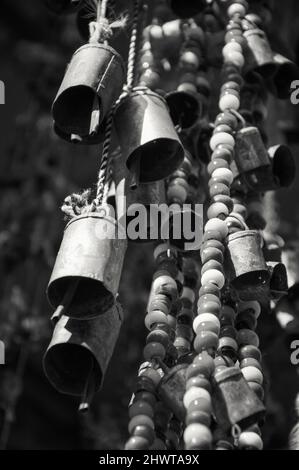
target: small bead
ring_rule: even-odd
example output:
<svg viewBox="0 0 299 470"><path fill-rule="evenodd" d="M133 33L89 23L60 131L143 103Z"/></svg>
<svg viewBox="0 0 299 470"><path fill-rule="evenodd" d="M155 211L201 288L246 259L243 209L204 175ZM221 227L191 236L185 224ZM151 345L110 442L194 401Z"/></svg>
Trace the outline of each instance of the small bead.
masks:
<svg viewBox="0 0 299 470"><path fill-rule="evenodd" d="M251 357L255 359L259 362L261 362L262 356L260 351L256 346L250 345L245 345L239 349L239 358L242 362L243 359L249 358Z"/></svg>
<svg viewBox="0 0 299 470"><path fill-rule="evenodd" d="M202 286L211 283L215 284L221 289L222 289L225 283L225 279L223 273L219 271L214 269L210 269L204 273L201 279Z"/></svg>
<svg viewBox="0 0 299 470"><path fill-rule="evenodd" d="M145 325L148 330L151 330L154 325L160 323L168 323L167 315L166 315L162 312L158 311L154 311L145 316Z"/></svg>
<svg viewBox="0 0 299 470"><path fill-rule="evenodd" d="M161 377L158 371L152 368L147 368L140 372L140 376L145 377L146 377L153 382L153 384L157 386L160 382L161 381Z"/></svg>
<svg viewBox="0 0 299 470"><path fill-rule="evenodd" d="M150 443L148 440L141 436L134 436L130 437L125 446L125 450L146 450L149 448L150 444Z"/></svg>
<svg viewBox="0 0 299 470"><path fill-rule="evenodd" d="M223 263L224 258L223 253L220 249L210 247L202 250L201 255L201 259L203 264L207 263L208 261L213 260Z"/></svg>
<svg viewBox="0 0 299 470"><path fill-rule="evenodd" d="M152 407L148 402L144 401L136 401L130 406L129 411L129 418L133 418L134 416L141 415L146 415L150 417L151 418L153 418L154 414L153 408Z"/></svg>
<svg viewBox="0 0 299 470"><path fill-rule="evenodd" d="M263 443L261 438L258 434L251 432L242 432L239 437L239 439L238 444L240 449L251 449L262 450L263 448Z"/></svg>
<svg viewBox="0 0 299 470"><path fill-rule="evenodd" d="M220 319L221 323L226 323L233 324L235 320L236 316L236 314L235 310L231 307L227 305L224 305L220 313Z"/></svg>
<svg viewBox="0 0 299 470"><path fill-rule="evenodd" d="M134 437L142 437L148 441L150 445L154 442L155 434L154 430L150 427L145 425L138 425L140 426L136 426L134 430Z"/></svg>
<svg viewBox="0 0 299 470"><path fill-rule="evenodd" d="M212 260L207 261L202 267L201 272L201 277L207 270L211 269L215 269L220 271L223 272L223 265L219 261L211 259Z"/></svg>
<svg viewBox="0 0 299 470"><path fill-rule="evenodd" d="M205 232L211 230L213 230L218 231L221 235L223 239L228 235L228 229L226 223L217 218L212 218L214 219L210 219L206 224L204 228Z"/></svg>
<svg viewBox="0 0 299 470"><path fill-rule="evenodd" d="M219 195L215 195L211 200L212 203L222 203L226 205L230 213L232 211L233 207L233 199L226 195L220 194Z"/></svg>
<svg viewBox="0 0 299 470"><path fill-rule="evenodd" d="M221 92L229 89L237 91L239 94L240 92L240 87L239 83L233 81L229 81L229 82L224 83L221 88ZM237 43L230 43L233 44L237 45Z"/></svg>
<svg viewBox="0 0 299 470"><path fill-rule="evenodd" d="M207 168L209 175L211 175L216 169L221 168L225 168L229 169L229 163L225 160L217 157L216 159L212 160L209 164ZM230 159L231 157L228 151L229 157Z"/></svg>
<svg viewBox="0 0 299 470"><path fill-rule="evenodd" d="M180 59L181 66L188 70L196 71L198 69L199 65L199 61L198 57L194 52L190 51L185 51L182 55Z"/></svg>
<svg viewBox="0 0 299 470"><path fill-rule="evenodd" d="M193 322L193 329L196 334L201 330L199 329L204 327L202 326L206 324L206 323L211 324L213 325L213 329L210 331L212 331L218 335L220 330L220 322L216 315L209 313L205 313L201 314L196 317L195 318Z"/></svg>
<svg viewBox="0 0 299 470"><path fill-rule="evenodd" d="M211 421L211 417L210 413L207 413L203 411L197 410L195 410L187 414L186 421L186 426L188 426L194 423L197 424L201 424L210 427Z"/></svg>
<svg viewBox="0 0 299 470"><path fill-rule="evenodd" d="M224 111L218 115L215 122L216 126L220 124L226 124L235 129L238 127L238 121L236 117L231 113L228 111Z"/></svg>
<svg viewBox="0 0 299 470"><path fill-rule="evenodd" d="M222 348L230 348L237 352L238 348L238 345L236 341L233 338L229 337L221 337L219 340L218 352L222 350Z"/></svg>
<svg viewBox="0 0 299 470"><path fill-rule="evenodd" d="M186 376L187 380L186 385L186 390L194 386L195 387L199 387L203 388L209 392L211 395L211 385L209 380L203 376L197 374L197 370L199 369L199 366L195 364L192 364L192 366L196 366L191 370L190 370L188 375L188 370ZM190 378L187 376L190 375ZM198 375L193 375L196 374Z"/></svg>
<svg viewBox="0 0 299 470"><path fill-rule="evenodd" d="M209 285L203 286L200 288L199 293L199 297L201 297L204 295L208 294L212 294L218 296L219 299L220 297L220 292L219 288L216 285L210 284Z"/></svg>
<svg viewBox="0 0 299 470"><path fill-rule="evenodd" d="M129 432L131 435L136 427L136 426L143 425L141 426L145 425L150 427L153 429L155 428L153 420L148 416L146 415L137 415L139 416L134 416L130 421L128 427Z"/></svg>
<svg viewBox="0 0 299 470"><path fill-rule="evenodd" d="M211 376L215 368L213 359L205 352L203 352L203 353L196 356L195 356L194 360L194 364L196 364L203 368L204 373L203 371L202 373L207 376Z"/></svg>
<svg viewBox="0 0 299 470"><path fill-rule="evenodd" d="M171 302L169 298L163 295L157 295L150 301L148 309L148 312L156 311L160 311L165 314L167 315L169 313L171 306Z"/></svg>
<svg viewBox="0 0 299 470"><path fill-rule="evenodd" d="M257 335L254 331L247 329L242 329L238 331L238 337L237 335L238 342L240 346L247 345L252 345L258 347L259 345L259 339Z"/></svg>
<svg viewBox="0 0 299 470"><path fill-rule="evenodd" d="M234 178L231 170L226 168L217 168L219 169L215 169L215 171L211 174L212 178L219 178L222 180L220 181L230 185L233 181Z"/></svg>
<svg viewBox="0 0 299 470"><path fill-rule="evenodd" d="M210 413L211 411L211 400L207 400L203 398L198 398L200 399L196 399L192 402L190 404L188 408L188 413L194 411L203 411L207 413Z"/></svg>
<svg viewBox="0 0 299 470"><path fill-rule="evenodd" d="M134 401L144 401L148 403L152 407L154 407L156 403L156 401L155 397L152 393L144 391L140 391L135 394Z"/></svg>
<svg viewBox="0 0 299 470"><path fill-rule="evenodd" d="M145 360L150 361L155 358L158 358L162 360L165 358L166 352L165 348L164 347L161 343L155 342L149 342L145 347L143 351L143 353Z"/></svg>
<svg viewBox="0 0 299 470"><path fill-rule="evenodd" d="M203 238L203 242L205 242L209 240L213 240L222 241L223 238L220 232L215 230L208 230L204 232Z"/></svg>
<svg viewBox="0 0 299 470"><path fill-rule="evenodd" d="M235 142L234 138L228 133L223 133L225 132L221 133L214 134L210 140L210 146L212 151L214 151L219 144L225 144L229 145L233 147L235 146Z"/></svg>
<svg viewBox="0 0 299 470"><path fill-rule="evenodd" d="M220 311L221 307L218 302L215 302L209 301L207 302L201 303L198 307L198 315L206 313L210 313L219 316Z"/></svg>
<svg viewBox="0 0 299 470"><path fill-rule="evenodd" d="M224 216L225 217L229 215L229 211L226 205L222 203L213 203L209 208L207 212L208 219L217 218L220 216Z"/></svg>
<svg viewBox="0 0 299 470"><path fill-rule="evenodd" d="M199 296L197 304L198 309L200 306L201 305L207 302L216 302L221 308L221 302L218 295L212 294L206 294Z"/></svg>
<svg viewBox="0 0 299 470"><path fill-rule="evenodd" d="M211 396L209 392L203 388L197 387L192 387L188 390L187 390L184 396L183 401L185 408L188 408L191 403L192 402L197 399L201 399L202 398L211 403Z"/></svg>
<svg viewBox="0 0 299 470"><path fill-rule="evenodd" d="M215 183L209 187L209 190L211 198L212 198L218 195L224 195L229 196L230 194L230 187L222 183Z"/></svg>
<svg viewBox="0 0 299 470"><path fill-rule="evenodd" d="M253 366L249 366L242 368L242 370L241 370L244 377L248 382L255 382L261 385L263 384L263 375L261 371L257 368Z"/></svg>
<svg viewBox="0 0 299 470"><path fill-rule="evenodd" d="M169 337L168 333L162 330L156 329L152 331L151 331L147 337L146 342L148 343L155 342L160 343L165 347L167 347L169 343Z"/></svg>
<svg viewBox="0 0 299 470"><path fill-rule="evenodd" d="M187 450L206 449L210 449L212 442L212 435L210 430L208 427L198 423L194 424L187 426L184 432L184 439L185 445Z"/></svg>
<svg viewBox="0 0 299 470"><path fill-rule="evenodd" d="M231 94L226 94L220 98L219 102L219 106L222 111L228 110L231 109L238 110L240 106L240 99L236 96L230 93Z"/></svg>
<svg viewBox="0 0 299 470"><path fill-rule="evenodd" d="M203 242L201 247L200 249L201 253L204 249L209 248L216 248L222 251L223 253L225 250L224 244L221 241L213 239L211 239Z"/></svg>
<svg viewBox="0 0 299 470"><path fill-rule="evenodd" d="M152 290L153 294L164 294L168 296L172 299L176 299L177 295L177 286L175 280L169 275L157 273L157 277L155 278L154 279L152 286Z"/></svg>
<svg viewBox="0 0 299 470"><path fill-rule="evenodd" d="M250 301L246 302L239 302L238 307L239 312L248 311L246 310L253 311L256 318L256 319L259 318L261 311L261 306L259 302L255 301Z"/></svg>
<svg viewBox="0 0 299 470"><path fill-rule="evenodd" d="M242 53L242 47L236 42L229 42L229 43L225 45L222 51L224 57L230 56L228 55L234 52L237 52Z"/></svg>
<svg viewBox="0 0 299 470"><path fill-rule="evenodd" d="M244 5L237 3L232 3L234 4L230 5L227 12L229 17L232 18L236 15L238 15L241 17L245 17L247 10L244 6Z"/></svg>
<svg viewBox="0 0 299 470"><path fill-rule="evenodd" d="M208 353L213 354L214 354L218 347L218 336L214 333L210 331L201 331L196 337L194 343L194 348L197 353L200 353L204 351L208 351Z"/></svg>
<svg viewBox="0 0 299 470"><path fill-rule="evenodd" d="M262 368L260 362L253 358L244 358L240 363L240 369L241 369L245 367L252 366L258 368L262 373Z"/></svg>
<svg viewBox="0 0 299 470"><path fill-rule="evenodd" d="M223 132L231 134L233 131L233 130L230 126L224 124L216 126L213 133L215 134L218 133Z"/></svg>

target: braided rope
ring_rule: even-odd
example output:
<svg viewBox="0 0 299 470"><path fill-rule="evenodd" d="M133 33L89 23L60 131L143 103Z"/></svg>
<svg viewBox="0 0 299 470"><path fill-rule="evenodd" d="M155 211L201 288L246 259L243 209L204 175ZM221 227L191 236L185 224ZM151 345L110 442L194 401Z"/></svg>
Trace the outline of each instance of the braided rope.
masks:
<svg viewBox="0 0 299 470"><path fill-rule="evenodd" d="M134 84L137 53L137 45L139 25L139 16L140 6L141 0L135 0L134 3L132 30L131 35L129 49L128 57L127 80L126 88L129 92L133 88Z"/></svg>

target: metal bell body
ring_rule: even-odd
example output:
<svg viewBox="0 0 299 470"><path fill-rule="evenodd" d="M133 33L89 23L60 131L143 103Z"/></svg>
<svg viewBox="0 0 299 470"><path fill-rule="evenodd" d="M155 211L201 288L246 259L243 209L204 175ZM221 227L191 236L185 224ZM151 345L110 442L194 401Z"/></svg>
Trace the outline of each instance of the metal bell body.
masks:
<svg viewBox="0 0 299 470"><path fill-rule="evenodd" d="M48 9L54 13L59 14L63 14L72 13L78 10L82 1L83 0L45 0L45 3Z"/></svg>
<svg viewBox="0 0 299 470"><path fill-rule="evenodd" d="M53 104L52 111L55 126L63 135L67 136L78 135L84 142L96 143L102 140L103 127L102 125L105 118L116 100L120 95L125 78L125 70L122 58L114 49L107 45L101 44L86 44L75 52L67 69L61 85Z"/></svg>
<svg viewBox="0 0 299 470"><path fill-rule="evenodd" d="M186 387L186 371L189 364L179 364L171 369L169 373L165 374L159 385L158 390L158 395L161 401L173 412L175 416L179 421L184 422L186 413L186 411L183 403L183 399Z"/></svg>
<svg viewBox="0 0 299 470"><path fill-rule="evenodd" d="M229 279L237 294L240 300L264 300L269 291L269 281L270 275L263 254L261 236L259 232L254 230L245 230L229 235L226 253L226 266Z"/></svg>
<svg viewBox="0 0 299 470"><path fill-rule="evenodd" d="M179 90L168 93L165 98L170 111L170 115L172 119L175 126L179 125L181 129L187 129L193 126L198 119L199 118L200 110L198 99L192 94L190 92L180 91Z"/></svg>
<svg viewBox="0 0 299 470"><path fill-rule="evenodd" d="M173 11L178 17L183 18L190 18L202 12L206 6L206 4L205 0L168 0L170 6Z"/></svg>
<svg viewBox="0 0 299 470"><path fill-rule="evenodd" d="M242 373L238 367L229 367L214 375L214 385L212 397L213 401L213 407L218 426L225 430L230 430L234 425L238 425L243 430L254 424L258 423L263 417L265 412L265 408L263 404L257 396L254 391L251 390Z"/></svg>
<svg viewBox="0 0 299 470"><path fill-rule="evenodd" d="M287 271L283 263L277 262L267 262L268 267L270 275L270 290L272 298L278 301L282 296L287 295L288 289Z"/></svg>
<svg viewBox="0 0 299 470"><path fill-rule="evenodd" d="M115 125L123 155L128 168L132 173L138 175L139 183L147 183L163 179L171 175L179 166L182 162L184 157L184 151L181 143L170 116L164 99L159 95L146 88L141 87L135 89L125 98L121 102L117 108L115 114Z"/></svg>
<svg viewBox="0 0 299 470"><path fill-rule="evenodd" d="M291 91L291 86L292 82L299 79L299 67L294 62L279 54L275 52L274 57L274 61L277 66L277 71L273 79L273 83L276 94L278 98L282 99L286 99L290 97Z"/></svg>
<svg viewBox="0 0 299 470"><path fill-rule="evenodd" d="M119 334L123 318L122 310L119 304L115 304L109 311L97 318L92 320L83 321L72 319L63 315L57 323L53 333L52 339L44 357L43 362L45 373L50 382L59 392L71 395L83 396L87 383L94 388L94 393L101 387L103 382L106 371L114 350Z"/></svg>
<svg viewBox="0 0 299 470"><path fill-rule="evenodd" d="M256 29L251 29L244 32L244 36L247 41L247 46L245 56L246 59L245 74L246 75L252 72L256 72L263 76L264 78L268 78L273 76L277 70L277 65L274 60L272 50L270 46L266 35L261 29L255 28Z"/></svg>
<svg viewBox="0 0 299 470"><path fill-rule="evenodd" d="M274 184L272 187L272 189L283 187L289 187L293 182L295 178L296 174L296 165L294 157L289 147L285 145L277 145L269 148L268 151L272 167L272 171L274 179Z"/></svg>
<svg viewBox="0 0 299 470"><path fill-rule="evenodd" d="M115 219L109 215L108 209L105 214L91 213L73 218L66 227L60 248L49 283L47 293L50 304L55 308L62 304L65 294L74 287L74 282L78 283L73 298L66 307L65 314L71 318L82 319L92 319L104 313L112 306L117 295L126 248L126 240L117 238L117 225Z"/></svg>

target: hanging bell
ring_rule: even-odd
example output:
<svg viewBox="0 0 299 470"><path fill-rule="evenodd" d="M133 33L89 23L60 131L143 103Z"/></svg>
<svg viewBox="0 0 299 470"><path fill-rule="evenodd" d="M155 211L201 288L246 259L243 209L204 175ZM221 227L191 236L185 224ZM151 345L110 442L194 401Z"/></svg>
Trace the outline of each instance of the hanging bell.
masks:
<svg viewBox="0 0 299 470"><path fill-rule="evenodd" d="M255 29L250 29L244 32L244 36L247 41L247 46L245 50L245 65L244 72L245 76L255 72L259 73L263 78L269 78L273 77L276 72L278 67L273 57L273 53L268 41L266 34L262 30L258 28L253 28Z"/></svg>
<svg viewBox="0 0 299 470"><path fill-rule="evenodd" d="M270 275L270 289L271 295L274 300L279 300L282 296L286 295L288 291L288 287L287 272L285 267L283 263L277 262L267 262L268 267Z"/></svg>
<svg viewBox="0 0 299 470"><path fill-rule="evenodd" d="M228 240L226 252L226 267L229 280L240 300L255 300L264 301L269 292L269 281L270 275L264 257L262 249L262 241L260 233L254 230L245 230L234 233L228 236Z"/></svg>
<svg viewBox="0 0 299 470"><path fill-rule="evenodd" d="M230 430L233 426L238 425L243 430L254 424L258 423L263 417L265 413L265 407L256 394L249 386L242 373L238 367L229 367L215 374L213 378L213 392L212 396L213 404L213 408L218 426L225 430Z"/></svg>
<svg viewBox="0 0 299 470"><path fill-rule="evenodd" d="M277 66L277 70L272 80L274 87L274 91L278 98L282 99L286 99L290 97L291 91L291 86L292 82L299 79L299 67L295 63L283 56L275 52L274 57L274 61Z"/></svg>
<svg viewBox="0 0 299 470"><path fill-rule="evenodd" d="M273 146L267 151L259 131L256 127L246 127L237 132L236 136L235 159L232 169L235 177L241 177L247 188L254 191L263 192L289 186L293 181L295 177L295 164L293 156L288 147L284 145Z"/></svg>
<svg viewBox="0 0 299 470"><path fill-rule="evenodd" d="M71 395L82 396L84 401L88 401L102 385L106 371L114 350L119 334L123 318L122 307L117 303L108 311L96 319L84 321L75 320L63 315L56 324L52 339L44 357L43 362L45 373L50 382L59 392Z"/></svg>
<svg viewBox="0 0 299 470"><path fill-rule="evenodd" d="M100 212L93 212L73 218L66 226L63 238L48 287L47 293L50 304L56 309L62 310L65 315L77 319L92 319L104 313L112 306L117 295L126 248L126 239L119 238L117 223L111 213L111 208L102 207Z"/></svg>
<svg viewBox="0 0 299 470"><path fill-rule="evenodd" d="M79 9L80 5L82 2L82 0L45 0L45 3L48 9L54 13L59 14L73 13Z"/></svg>
<svg viewBox="0 0 299 470"><path fill-rule="evenodd" d="M168 0L170 6L173 11L178 17L183 18L190 18L200 13L205 9L206 5L206 1L204 0Z"/></svg>
<svg viewBox="0 0 299 470"><path fill-rule="evenodd" d="M164 179L176 170L184 159L184 150L170 117L165 101L161 96L144 87L137 87L127 97L123 99L117 108L115 114L115 125L123 155L125 159L127 167L134 176L135 183L147 183Z"/></svg>
<svg viewBox="0 0 299 470"><path fill-rule="evenodd" d="M125 70L122 58L113 48L104 44L86 44L76 51L72 58L53 104L52 111L55 127L59 135L70 141L81 143L97 143L103 140L104 122L107 115L116 100L120 95L125 78Z"/></svg>
<svg viewBox="0 0 299 470"><path fill-rule="evenodd" d="M195 94L186 90L179 86L178 89L167 94L165 98L169 109L170 115L172 119L175 126L178 126L182 129L187 129L191 127L195 124L199 117L200 113L200 109L199 102Z"/></svg>

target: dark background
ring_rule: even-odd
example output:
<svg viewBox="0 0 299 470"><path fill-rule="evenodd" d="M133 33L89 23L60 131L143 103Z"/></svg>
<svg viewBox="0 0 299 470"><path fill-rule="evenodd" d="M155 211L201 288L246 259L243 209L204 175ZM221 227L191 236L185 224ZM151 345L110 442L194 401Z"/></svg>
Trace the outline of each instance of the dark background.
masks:
<svg viewBox="0 0 299 470"><path fill-rule="evenodd" d="M153 270L152 247L129 245L123 274L120 295L125 311L125 322L102 390L96 397L91 413L87 416L79 416L77 412L78 400L58 394L47 381L42 370L42 357L51 336L50 310L45 297L45 290L60 241L64 225L63 216L59 209L62 201L69 193L94 185L100 158L99 148L71 146L57 139L53 134L50 107L59 85L67 62L76 48L83 44L75 24L75 16L56 16L49 13L41 0L2 0L0 7L0 79L6 84L6 104L0 107L0 338L6 342L6 365L0 369L0 406L2 423L6 411L16 411L8 416L13 421L7 444L8 449L121 449L127 436L127 410L138 366L142 358L142 346L145 338L144 313ZM294 420L294 397L298 387L298 377L290 363L284 336L273 316L263 318L263 351L268 373L271 393L268 399L268 417L264 432L266 447L281 448L285 446L289 430ZM274 1L274 17L271 35L274 41L278 40L285 54L296 61L299 35L299 5L295 0ZM270 145L287 141L297 155L299 144L298 119L299 109L289 103L270 99L269 106L268 132ZM299 198L298 176L292 188L267 197L268 201L276 200L277 212L271 221L288 242L297 239L299 230L297 202ZM125 57L129 34L126 30L118 40L117 46ZM16 380L16 371L25 358L23 380ZM130 1L116 2L120 10L130 8ZM1 439L5 446L5 428Z"/></svg>

